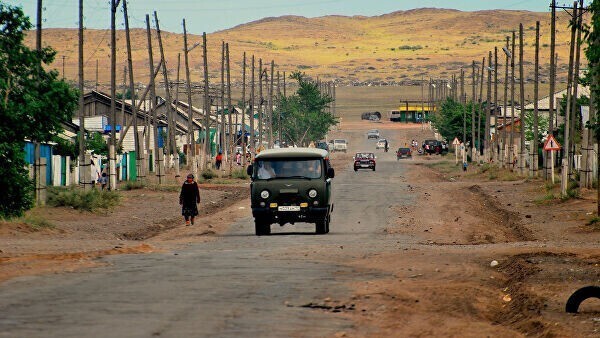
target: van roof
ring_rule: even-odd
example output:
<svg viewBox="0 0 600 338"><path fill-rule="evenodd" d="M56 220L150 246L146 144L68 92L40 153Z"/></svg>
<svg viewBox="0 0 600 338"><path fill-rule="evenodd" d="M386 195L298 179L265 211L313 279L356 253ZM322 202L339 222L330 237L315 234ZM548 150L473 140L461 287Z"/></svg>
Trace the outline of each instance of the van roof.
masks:
<svg viewBox="0 0 600 338"><path fill-rule="evenodd" d="M325 158L328 156L328 152L322 149L316 148L279 148L277 149L271 149L265 150L256 155L256 159L282 158Z"/></svg>

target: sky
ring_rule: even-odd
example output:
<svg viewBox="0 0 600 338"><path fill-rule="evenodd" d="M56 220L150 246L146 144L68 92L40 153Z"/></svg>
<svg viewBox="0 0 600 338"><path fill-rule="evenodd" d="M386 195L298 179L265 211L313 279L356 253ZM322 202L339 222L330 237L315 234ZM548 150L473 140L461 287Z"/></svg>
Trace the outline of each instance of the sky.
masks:
<svg viewBox="0 0 600 338"><path fill-rule="evenodd" d="M358 15L371 16L385 14L395 11L426 7L447 8L469 11L496 9L519 10L527 10L541 12L548 12L550 1L540 0L420 0L414 1L400 0L227 0L129 0L127 4L130 17L130 27L145 28L145 15L157 11L162 30L178 33L182 32L182 19L185 18L188 31L193 34L210 33L267 17L287 15L296 15L308 17L316 17L328 15ZM43 0L43 28L78 28L78 0ZM110 0L84 0L84 27L95 29L110 29ZM34 25L36 21L36 8L37 0L0 0L2 2L21 7ZM117 29L124 29L122 11L117 14ZM573 2L558 0L559 4Z"/></svg>

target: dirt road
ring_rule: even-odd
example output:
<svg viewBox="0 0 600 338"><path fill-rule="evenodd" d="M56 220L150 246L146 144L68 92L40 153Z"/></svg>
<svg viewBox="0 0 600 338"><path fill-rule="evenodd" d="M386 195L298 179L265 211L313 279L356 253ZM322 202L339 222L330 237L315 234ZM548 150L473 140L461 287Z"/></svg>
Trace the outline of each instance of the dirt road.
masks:
<svg viewBox="0 0 600 338"><path fill-rule="evenodd" d="M351 152L375 149L375 141L366 139L366 130L376 125L390 141L392 150L414 138L421 140L432 135L430 131L403 125L356 123L345 125L332 136L349 138L350 153L331 155L337 173L334 182L335 208L329 234L316 236L312 225L272 225L273 235L256 238L247 200L238 201L190 229L172 227L137 242L154 249L154 254L107 256L96 261L104 266L69 273L14 278L0 285L0 336L54 337L109 336L304 337L490 336L511 337L524 335L575 336L598 336L600 303L589 300L580 315L564 315L564 301L577 287L600 283L598 230L583 226L585 213L594 208L594 201L586 198L548 206L534 203L543 184L535 180L499 181L486 179L485 174L463 173L435 156L396 161L394 152L377 151L377 171L353 171L350 166ZM497 260L500 265L490 268L490 261Z"/></svg>

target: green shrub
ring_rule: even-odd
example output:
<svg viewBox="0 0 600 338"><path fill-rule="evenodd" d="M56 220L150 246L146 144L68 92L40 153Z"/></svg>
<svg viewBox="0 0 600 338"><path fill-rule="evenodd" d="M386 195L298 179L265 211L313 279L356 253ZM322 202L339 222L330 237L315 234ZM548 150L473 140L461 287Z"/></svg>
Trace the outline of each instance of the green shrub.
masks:
<svg viewBox="0 0 600 338"><path fill-rule="evenodd" d="M247 174L246 170L242 168L238 169L234 169L232 173L232 178L243 179L248 179L249 177Z"/></svg>
<svg viewBox="0 0 600 338"><path fill-rule="evenodd" d="M80 210L93 211L97 209L107 209L118 205L121 197L119 193L112 191L104 191L97 189L92 189L87 191L77 188L61 188L53 187L48 189L47 205L55 207L64 206Z"/></svg>
<svg viewBox="0 0 600 338"><path fill-rule="evenodd" d="M36 216L24 216L20 219L26 224L29 225L32 229L36 230L40 230L44 228L54 228L55 226L54 224L40 217Z"/></svg>
<svg viewBox="0 0 600 338"><path fill-rule="evenodd" d="M217 175L215 171L211 169L205 169L201 174L201 176L205 179L211 179L217 177Z"/></svg>
<svg viewBox="0 0 600 338"><path fill-rule="evenodd" d="M142 189L146 186L145 185L142 181L127 181L122 187L123 190L129 190Z"/></svg>

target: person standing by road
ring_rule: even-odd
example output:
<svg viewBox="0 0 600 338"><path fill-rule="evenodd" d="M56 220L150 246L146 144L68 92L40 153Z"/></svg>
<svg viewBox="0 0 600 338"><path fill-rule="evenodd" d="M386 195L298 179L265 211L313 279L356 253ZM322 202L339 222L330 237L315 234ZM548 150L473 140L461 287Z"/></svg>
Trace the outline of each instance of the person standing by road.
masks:
<svg viewBox="0 0 600 338"><path fill-rule="evenodd" d="M198 208L197 206L200 202L200 196L199 189L197 184L194 180L194 174L188 174L186 180L183 184L181 190L179 199L179 203L182 207L182 216L184 216L186 226L193 225L195 218L198 214Z"/></svg>
<svg viewBox="0 0 600 338"><path fill-rule="evenodd" d="M221 167L222 161L222 153L220 150L219 152L215 159L215 166L218 171Z"/></svg>

